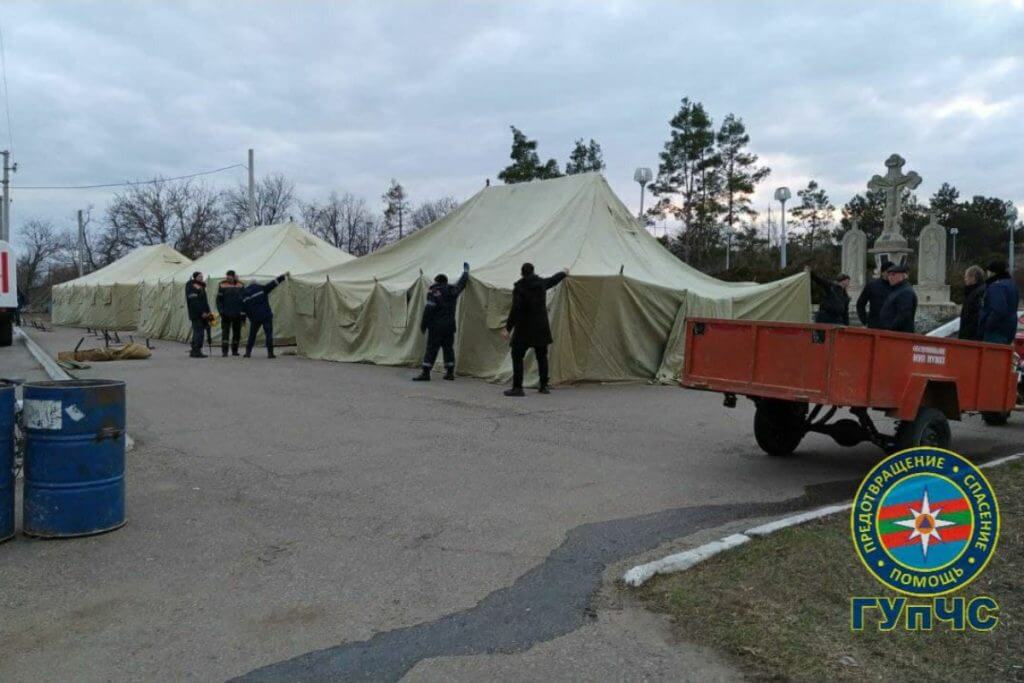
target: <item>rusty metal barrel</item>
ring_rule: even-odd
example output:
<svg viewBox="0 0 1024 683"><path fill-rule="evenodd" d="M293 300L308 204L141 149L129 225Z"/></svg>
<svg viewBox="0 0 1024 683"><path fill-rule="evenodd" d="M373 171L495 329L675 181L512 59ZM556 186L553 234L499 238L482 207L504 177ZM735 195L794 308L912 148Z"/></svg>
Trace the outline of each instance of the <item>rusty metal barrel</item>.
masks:
<svg viewBox="0 0 1024 683"><path fill-rule="evenodd" d="M14 457L15 385L0 381L0 542L13 538L15 531L15 490Z"/></svg>
<svg viewBox="0 0 1024 683"><path fill-rule="evenodd" d="M125 384L121 380L89 380L46 381L25 383L23 413L26 432L24 472L23 525L25 534L51 538L84 536L112 530L125 525L125 467L126 417Z"/></svg>

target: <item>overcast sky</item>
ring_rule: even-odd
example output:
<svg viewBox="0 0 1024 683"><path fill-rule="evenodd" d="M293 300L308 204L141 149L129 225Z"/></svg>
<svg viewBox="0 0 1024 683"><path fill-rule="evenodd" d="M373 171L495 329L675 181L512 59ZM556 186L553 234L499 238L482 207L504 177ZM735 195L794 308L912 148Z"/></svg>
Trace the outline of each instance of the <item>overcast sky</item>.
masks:
<svg viewBox="0 0 1024 683"><path fill-rule="evenodd" d="M670 119L684 95L704 103L717 124L730 111L746 121L754 150L773 170L755 202L762 211L773 188L784 183L796 190L816 178L839 206L862 188L891 152L900 152L925 180L917 193L924 199L946 180L968 195L980 193L1024 201L1024 1L958 2L599 2L592 0L541 2L111 2L5 2L0 24L5 42L14 156L20 167L12 185L88 184L184 174L244 162L247 147L256 148L257 173L281 172L294 180L303 198L325 196L331 189L364 195L375 207L391 176L400 179L414 201L450 194L465 200L507 163L512 123L540 142L540 154L564 162L575 138L594 138L603 146L609 182L634 210L640 194L631 177L636 166L656 167ZM111 191L14 191L13 225L35 215L71 225L74 208L105 205ZM244 179L241 169L208 178L218 188ZM7 146L6 118L0 109L0 145Z"/></svg>

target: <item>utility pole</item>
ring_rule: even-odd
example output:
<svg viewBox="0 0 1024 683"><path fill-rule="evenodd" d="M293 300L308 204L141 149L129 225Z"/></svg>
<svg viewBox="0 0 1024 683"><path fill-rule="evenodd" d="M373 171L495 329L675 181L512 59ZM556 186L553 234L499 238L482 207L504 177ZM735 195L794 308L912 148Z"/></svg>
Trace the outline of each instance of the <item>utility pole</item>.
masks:
<svg viewBox="0 0 1024 683"><path fill-rule="evenodd" d="M248 184L249 206L249 219L250 227L256 227L256 211L255 188L254 161L254 149L248 148Z"/></svg>
<svg viewBox="0 0 1024 683"><path fill-rule="evenodd" d="M78 236L78 243L77 247L78 257L78 276L81 277L84 275L85 237L84 225L83 218L83 214L82 210L77 210Z"/></svg>
<svg viewBox="0 0 1024 683"><path fill-rule="evenodd" d="M0 210L0 240L10 242L10 204L9 181L9 173L17 171L17 164L10 165L10 150L3 150L0 154L2 158L3 169L2 170L2 210Z"/></svg>

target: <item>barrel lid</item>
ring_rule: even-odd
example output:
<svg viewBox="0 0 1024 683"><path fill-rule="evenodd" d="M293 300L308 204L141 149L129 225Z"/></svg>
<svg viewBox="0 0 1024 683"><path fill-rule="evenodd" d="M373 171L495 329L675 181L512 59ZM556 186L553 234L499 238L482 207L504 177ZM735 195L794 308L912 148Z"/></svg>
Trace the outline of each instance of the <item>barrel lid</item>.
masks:
<svg viewBox="0 0 1024 683"><path fill-rule="evenodd" d="M124 386L125 382L121 380L97 379L74 379L70 380L52 380L25 382L25 388L94 388Z"/></svg>

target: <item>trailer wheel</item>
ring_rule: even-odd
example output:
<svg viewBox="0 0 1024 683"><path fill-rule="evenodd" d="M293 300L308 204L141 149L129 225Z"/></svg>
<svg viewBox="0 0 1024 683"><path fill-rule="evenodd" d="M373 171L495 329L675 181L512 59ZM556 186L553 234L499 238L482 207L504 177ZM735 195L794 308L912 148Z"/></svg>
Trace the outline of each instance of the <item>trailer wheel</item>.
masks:
<svg viewBox="0 0 1024 683"><path fill-rule="evenodd" d="M948 448L951 441L951 432L947 418L941 411L928 407L922 407L914 421L901 421L895 435L895 445L897 451L920 446L933 446L941 448Z"/></svg>
<svg viewBox="0 0 1024 683"><path fill-rule="evenodd" d="M1008 411L1006 412L982 412L981 414L984 421L987 425L994 426L1001 426L1007 424L1012 412Z"/></svg>
<svg viewBox="0 0 1024 683"><path fill-rule="evenodd" d="M799 445L806 433L806 424L807 404L787 401L771 400L761 400L757 406L754 419L754 435L759 446L770 456L787 456L792 454Z"/></svg>

